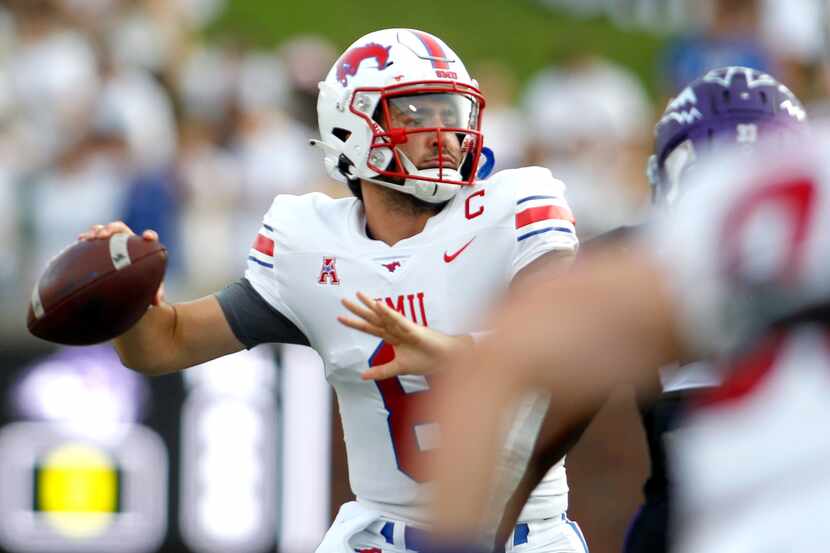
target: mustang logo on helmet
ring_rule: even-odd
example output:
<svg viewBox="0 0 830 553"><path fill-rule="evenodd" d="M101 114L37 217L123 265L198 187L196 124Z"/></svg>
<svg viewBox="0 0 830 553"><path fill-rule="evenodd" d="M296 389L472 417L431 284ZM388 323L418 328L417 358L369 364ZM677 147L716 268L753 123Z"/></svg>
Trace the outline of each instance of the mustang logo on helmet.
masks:
<svg viewBox="0 0 830 553"><path fill-rule="evenodd" d="M361 62L370 58L374 58L377 62L378 70L383 70L391 64L388 60L390 47L385 47L374 42L354 48L346 52L341 58L338 63L337 74L337 79L344 87L348 85L348 77L356 75Z"/></svg>

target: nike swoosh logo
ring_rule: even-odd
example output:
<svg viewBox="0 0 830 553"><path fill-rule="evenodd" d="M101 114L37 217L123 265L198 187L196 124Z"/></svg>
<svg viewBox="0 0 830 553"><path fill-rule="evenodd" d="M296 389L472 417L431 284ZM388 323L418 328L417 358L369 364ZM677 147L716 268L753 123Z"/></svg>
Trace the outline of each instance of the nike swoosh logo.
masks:
<svg viewBox="0 0 830 553"><path fill-rule="evenodd" d="M445 263L449 263L453 261L459 255L475 240L475 236L465 244L457 251L451 254L445 252L443 258Z"/></svg>

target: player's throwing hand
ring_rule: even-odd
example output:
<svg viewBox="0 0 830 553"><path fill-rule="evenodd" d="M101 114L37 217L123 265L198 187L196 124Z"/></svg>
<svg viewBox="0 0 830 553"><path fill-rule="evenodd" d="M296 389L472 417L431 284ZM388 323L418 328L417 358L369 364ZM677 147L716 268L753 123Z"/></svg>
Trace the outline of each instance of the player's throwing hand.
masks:
<svg viewBox="0 0 830 553"><path fill-rule="evenodd" d="M78 235L78 240L106 239L114 234L125 233L133 236L134 233L123 221L115 221L105 225L99 224L94 225L87 230ZM157 232L153 230L145 230L141 236L146 240L159 240Z"/></svg>
<svg viewBox="0 0 830 553"><path fill-rule="evenodd" d="M96 224L78 235L77 239L81 241L94 240L104 240L108 239L115 234L122 234L135 235L133 231L127 224L122 221L115 221L105 225L101 224ZM164 286L163 281L152 301L152 305L160 305L164 300ZM143 231L142 236L144 240L151 241L158 241L159 237L157 231L148 229Z"/></svg>
<svg viewBox="0 0 830 553"><path fill-rule="evenodd" d="M471 338L466 336L449 336L424 326L414 323L381 301L372 299L359 291L356 296L363 306L345 298L340 301L358 320L342 315L337 317L339 322L346 326L382 339L395 348L395 358L388 363L370 368L361 375L362 380L381 380L404 374L428 374L434 371L442 359L451 352L472 342Z"/></svg>

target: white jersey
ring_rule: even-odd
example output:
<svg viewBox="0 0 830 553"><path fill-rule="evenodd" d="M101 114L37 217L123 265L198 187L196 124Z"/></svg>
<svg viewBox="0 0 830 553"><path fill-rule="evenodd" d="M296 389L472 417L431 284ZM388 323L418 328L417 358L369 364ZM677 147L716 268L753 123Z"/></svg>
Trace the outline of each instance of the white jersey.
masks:
<svg viewBox="0 0 830 553"><path fill-rule="evenodd" d="M346 312L339 300L354 297L359 290L381 300L415 322L454 336L482 330L484 314L504 295L512 278L533 260L552 250L574 251L578 244L563 185L544 168L526 168L501 172L458 193L440 213L430 218L423 232L391 246L367 236L362 203L355 198L335 199L316 193L299 196L278 196L267 213L250 255L246 277L263 298L298 327L325 362L326 377L336 392L343 424L351 486L359 502L383 515L417 523L426 522L422 507L426 499L423 466L438 438L433 420L421 407L430 390L429 378L406 376L374 382L359 379L368 367L390 361L395 351L377 338L343 327L335 317Z"/></svg>
<svg viewBox="0 0 830 553"><path fill-rule="evenodd" d="M830 434L825 430L830 416L830 261L830 143L825 140L796 152L766 152L766 157L745 159L729 164L715 162L699 175L700 190L693 190L653 233L680 315L680 328L687 342L703 355L719 353L724 384L699 402L686 424L672 437L678 488L678 552L687 553L706 551L754 552L761 551L826 551L830 533L826 520L830 509L830 480L826 477L830 455Z"/></svg>

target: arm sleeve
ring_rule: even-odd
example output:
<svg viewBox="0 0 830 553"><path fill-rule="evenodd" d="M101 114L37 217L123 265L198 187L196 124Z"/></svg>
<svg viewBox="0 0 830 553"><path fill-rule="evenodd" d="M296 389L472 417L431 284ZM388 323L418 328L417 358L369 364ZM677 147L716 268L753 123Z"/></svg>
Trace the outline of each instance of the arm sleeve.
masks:
<svg viewBox="0 0 830 553"><path fill-rule="evenodd" d="M215 295L231 328L238 340L248 349L263 343L284 343L304 345L308 346L309 342L306 336L286 317L261 297L245 277L231 284Z"/></svg>

